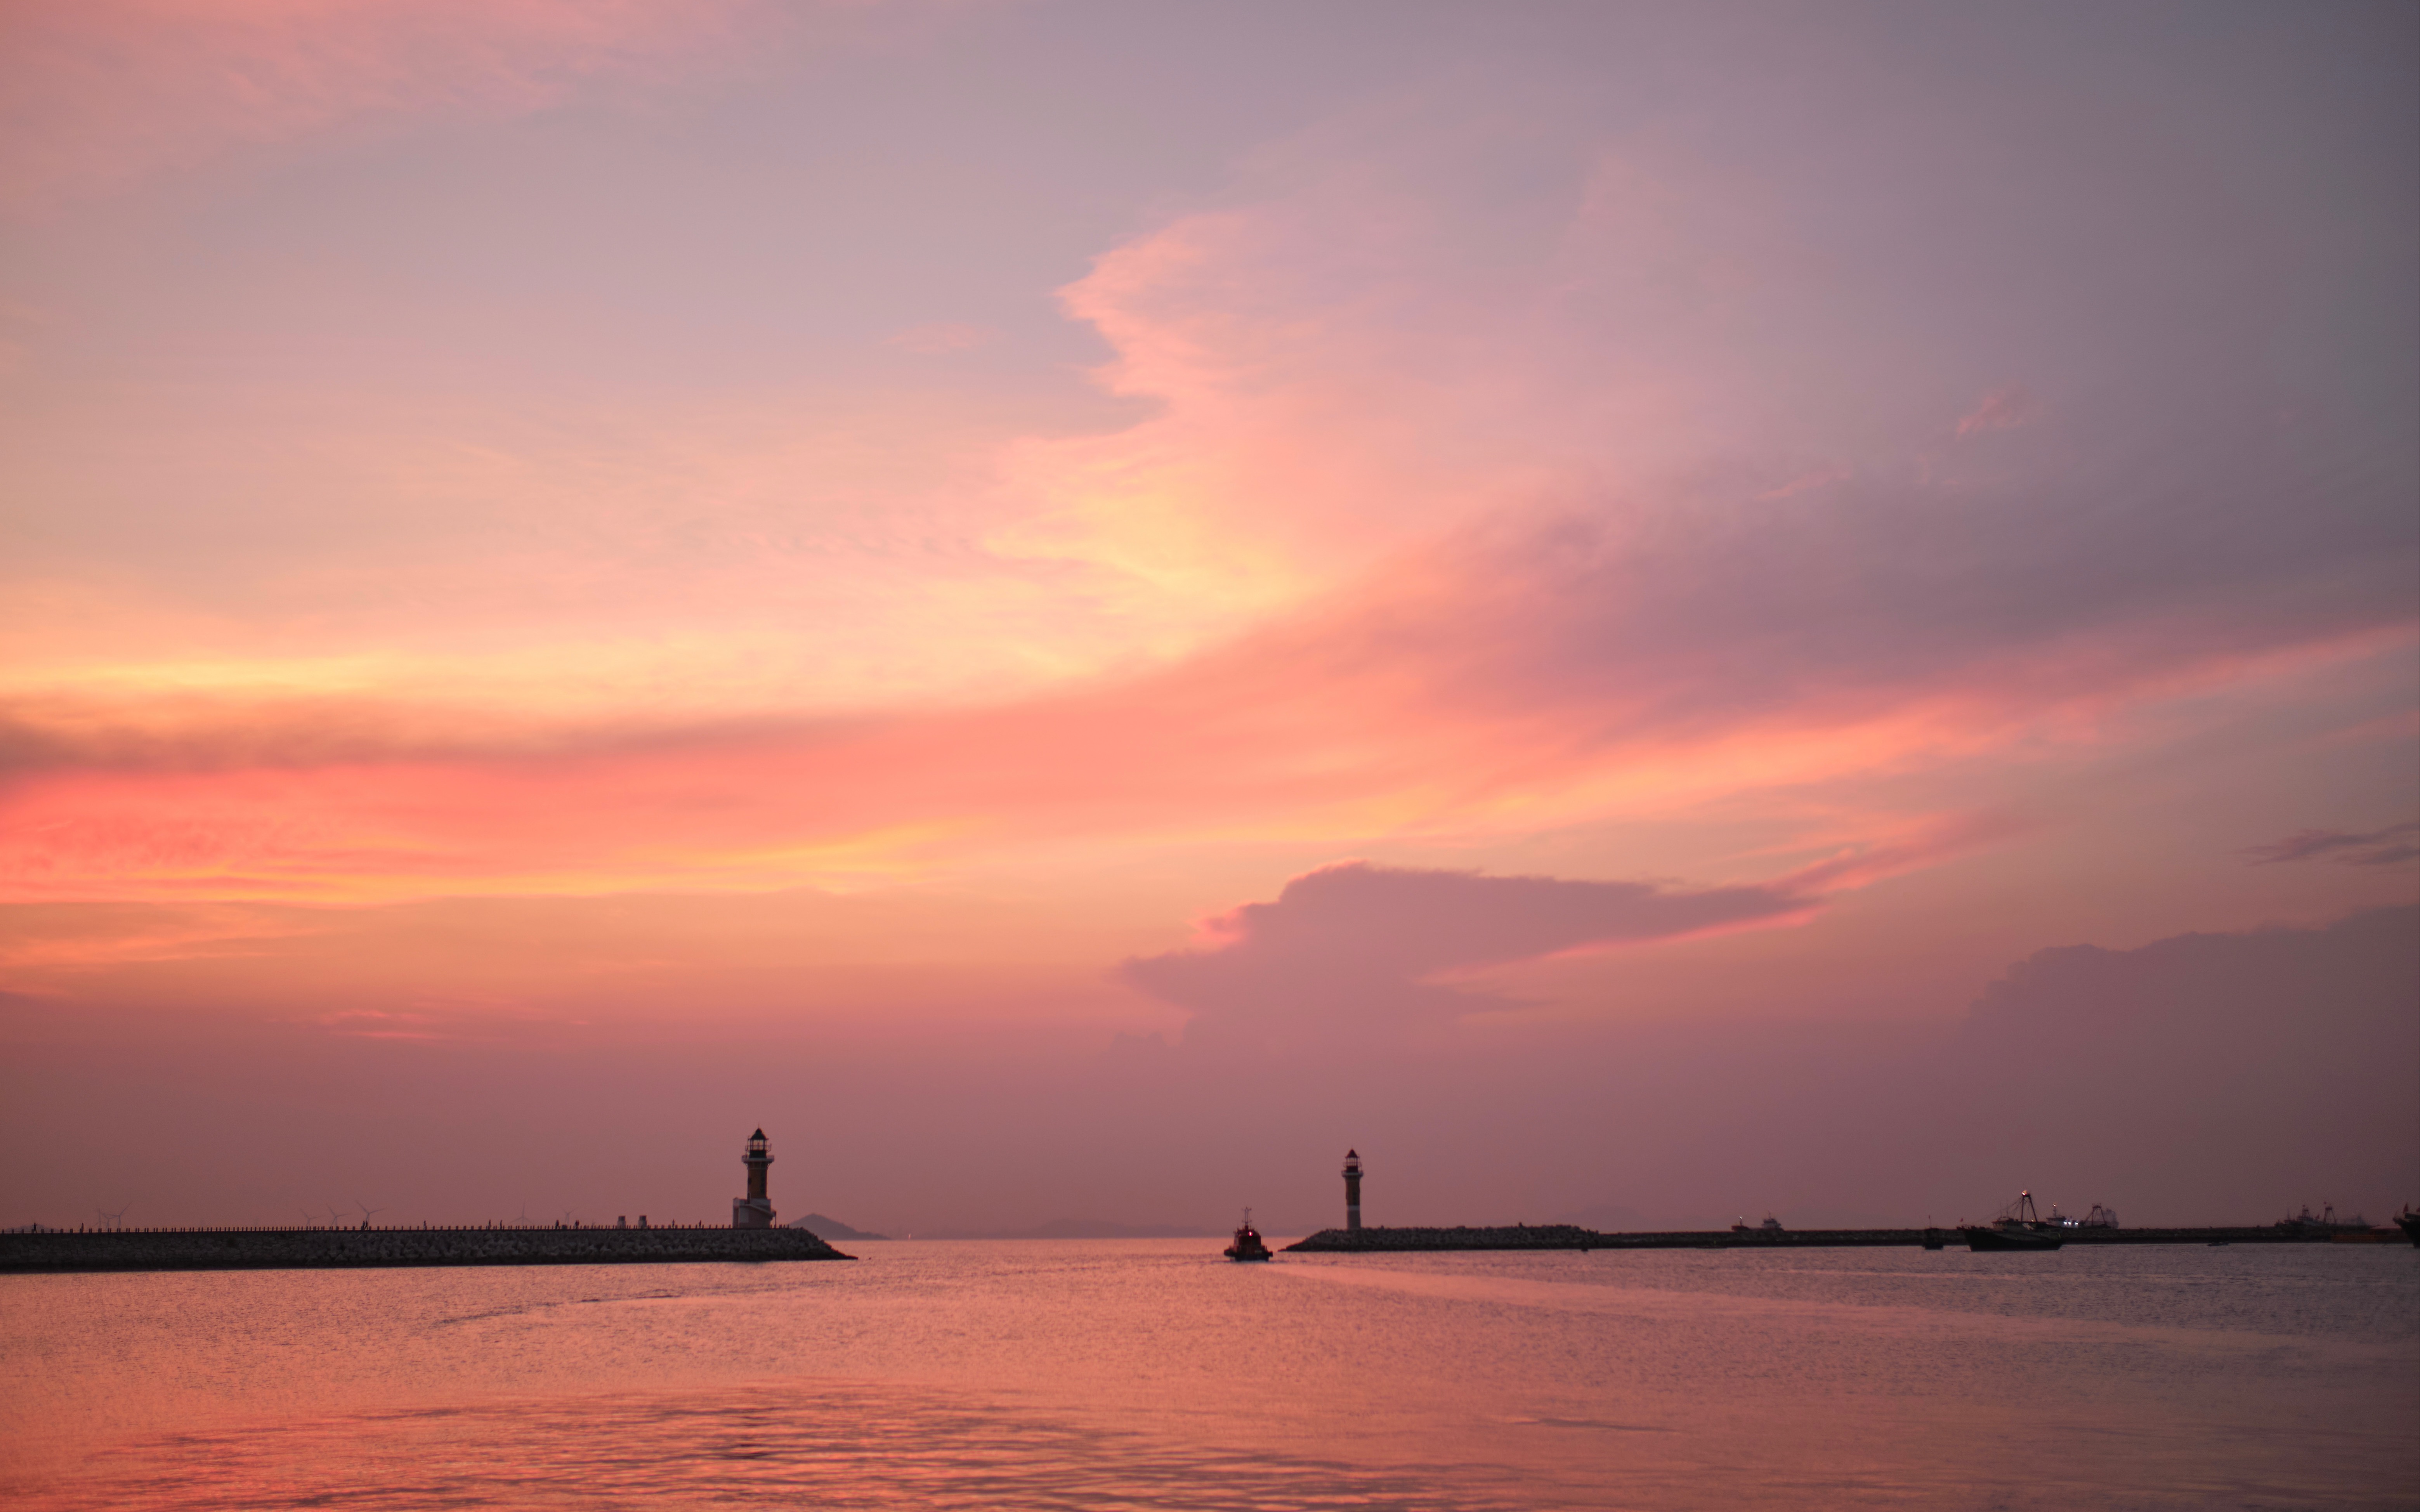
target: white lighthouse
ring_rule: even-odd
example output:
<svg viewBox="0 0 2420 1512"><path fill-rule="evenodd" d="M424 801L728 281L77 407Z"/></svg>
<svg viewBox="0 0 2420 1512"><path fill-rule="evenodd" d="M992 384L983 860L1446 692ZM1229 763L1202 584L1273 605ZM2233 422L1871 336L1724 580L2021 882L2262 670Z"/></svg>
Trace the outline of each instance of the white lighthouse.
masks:
<svg viewBox="0 0 2420 1512"><path fill-rule="evenodd" d="M733 1201L733 1225L734 1228L769 1228L773 1226L775 1213L768 1195L768 1170L773 1159L768 1153L767 1137L760 1127L748 1140L743 1163L748 1172L748 1196Z"/></svg>

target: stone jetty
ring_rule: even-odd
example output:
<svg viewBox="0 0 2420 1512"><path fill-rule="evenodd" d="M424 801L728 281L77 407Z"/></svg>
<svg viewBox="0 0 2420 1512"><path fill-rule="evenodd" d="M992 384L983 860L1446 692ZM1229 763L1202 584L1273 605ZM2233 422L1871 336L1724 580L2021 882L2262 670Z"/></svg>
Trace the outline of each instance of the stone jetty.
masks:
<svg viewBox="0 0 2420 1512"><path fill-rule="evenodd" d="M1288 1252L1328 1253L1422 1252L1489 1250L1751 1249L1837 1247L1921 1247L1929 1243L1962 1248L1965 1242L1955 1227L1883 1229L1734 1230L1604 1233L1568 1225L1529 1226L1493 1227L1327 1228L1285 1247ZM2071 1248L2102 1244L2182 1244L2327 1242L2335 1237L2333 1232L2283 1226L2227 1227L2162 1228L2076 1227L2058 1230L2058 1237Z"/></svg>
<svg viewBox="0 0 2420 1512"><path fill-rule="evenodd" d="M1331 1252L1418 1251L1594 1248L1605 1236L1572 1225L1483 1227L1375 1227L1325 1229L1286 1247L1287 1251Z"/></svg>
<svg viewBox="0 0 2420 1512"><path fill-rule="evenodd" d="M129 1228L74 1231L45 1230L0 1233L0 1273L95 1272L520 1265L571 1265L852 1259L805 1229L659 1226L650 1227L548 1227L303 1228Z"/></svg>

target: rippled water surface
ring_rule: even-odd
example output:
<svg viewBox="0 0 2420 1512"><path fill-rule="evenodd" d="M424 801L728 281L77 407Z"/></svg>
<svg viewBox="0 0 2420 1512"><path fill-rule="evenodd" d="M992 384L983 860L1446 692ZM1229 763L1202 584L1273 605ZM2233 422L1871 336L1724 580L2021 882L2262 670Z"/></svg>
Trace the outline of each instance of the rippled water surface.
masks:
<svg viewBox="0 0 2420 1512"><path fill-rule="evenodd" d="M0 1277L0 1406L8 1421L0 1498L35 1507L796 1506L1354 1508L1853 1506L2420 1506L2420 1251L2388 1246L2133 1247L1998 1257L1951 1251L1679 1252L1283 1258L1268 1267L1222 1263L1216 1242L862 1243L859 1263Z"/></svg>

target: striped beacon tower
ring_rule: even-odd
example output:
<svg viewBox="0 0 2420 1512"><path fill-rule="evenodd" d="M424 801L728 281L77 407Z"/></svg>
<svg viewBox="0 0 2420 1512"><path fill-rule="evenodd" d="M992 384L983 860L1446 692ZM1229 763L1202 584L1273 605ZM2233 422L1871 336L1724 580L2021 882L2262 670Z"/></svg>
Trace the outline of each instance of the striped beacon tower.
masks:
<svg viewBox="0 0 2420 1512"><path fill-rule="evenodd" d="M1346 1205L1346 1230L1357 1234L1361 1228L1360 1185L1362 1174L1361 1162L1357 1150L1349 1150L1345 1158L1342 1174L1345 1184Z"/></svg>
<svg viewBox="0 0 2420 1512"><path fill-rule="evenodd" d="M768 1170L773 1159L768 1152L767 1137L760 1127L748 1140L743 1163L748 1171L748 1196L733 1201L733 1225L735 1228L772 1228L775 1214L768 1195Z"/></svg>

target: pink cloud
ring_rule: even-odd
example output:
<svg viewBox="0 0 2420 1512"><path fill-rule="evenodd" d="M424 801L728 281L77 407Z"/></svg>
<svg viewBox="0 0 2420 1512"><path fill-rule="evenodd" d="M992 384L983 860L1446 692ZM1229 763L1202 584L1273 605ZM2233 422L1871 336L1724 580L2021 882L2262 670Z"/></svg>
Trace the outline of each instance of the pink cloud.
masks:
<svg viewBox="0 0 2420 1512"><path fill-rule="evenodd" d="M755 0L104 0L9 7L0 32L0 97L8 100L0 128L0 204L26 209L117 190L162 173L195 167L234 149L273 144L365 121L449 112L511 116L550 107L587 79L650 75L721 53L767 12Z"/></svg>
<svg viewBox="0 0 2420 1512"><path fill-rule="evenodd" d="M2348 459L2319 486L2302 443L2252 421L2269 407L2193 369L2141 393L2139 420L2053 454L2020 437L2005 478L1929 477L1942 369L1824 312L1855 261L1797 256L1776 193L1638 150L1595 153L1510 217L1482 153L1435 129L1312 142L1255 171L1229 208L1187 215L1108 254L1064 297L1114 347L1104 381L1152 407L1137 424L1012 445L1005 486L1028 512L978 543L960 537L861 600L862 558L813 578L829 618L803 620L794 582L758 607L810 649L859 636L916 653L943 574L1001 572L1024 603L1080 602L1090 640L1052 663L1067 674L876 702L812 682L739 717L680 703L682 661L643 681L593 674L613 696L569 713L539 697L449 707L418 687L313 701L130 695L70 708L26 697L7 734L22 766L7 874L26 896L367 897L678 887L729 889L895 880L1030 846L1276 841L1358 850L1362 838L1497 837L1860 775L1903 774L2036 741L2053 719L2412 632L2412 529L2391 459ZM588 563L538 551L497 591L520 597ZM997 639L1012 613L986 600L929 659ZM454 664L473 679L493 649L476 636ZM721 641L689 656L701 681L721 673ZM1770 362L1779 331L1823 361ZM347 583L393 583L368 560Z"/></svg>
<svg viewBox="0 0 2420 1512"><path fill-rule="evenodd" d="M20 770L0 874L15 897L256 897L361 902L456 892L602 892L668 887L724 889L893 882L1070 840L1128 847L1233 839L1505 834L1861 775L1921 770L2035 737L2053 713L2234 676L2272 644L2335 633L2367 645L2357 602L2312 602L2313 618L2271 621L2185 602L2127 604L2080 649L2065 618L1893 602L1856 573L1809 580L1803 572L1846 543L1756 541L1753 549L1616 541L1565 519L1407 561L1363 591L1169 668L978 707L842 717L547 727L390 717L338 702L199 707L183 727L116 732L104 723L14 732ZM1811 887L1927 861L1887 847L1807 876Z"/></svg>
<svg viewBox="0 0 2420 1512"><path fill-rule="evenodd" d="M2040 412L2040 405L2024 386L2012 384L1993 391L1985 396L1974 409L1960 419L1954 429L1960 439L1989 432L2013 429L2030 423Z"/></svg>

